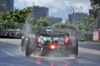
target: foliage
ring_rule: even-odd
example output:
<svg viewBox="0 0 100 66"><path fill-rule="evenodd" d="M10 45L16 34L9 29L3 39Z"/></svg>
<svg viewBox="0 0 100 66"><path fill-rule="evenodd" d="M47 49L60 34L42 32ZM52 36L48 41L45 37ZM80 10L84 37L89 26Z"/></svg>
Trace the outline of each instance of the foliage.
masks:
<svg viewBox="0 0 100 66"><path fill-rule="evenodd" d="M77 27L76 25L77 30L82 31L77 33L78 34L78 38L81 40L92 40L89 38L92 38L92 34L88 34L85 32L92 31L93 31L93 19L89 16L87 16L83 18L82 21L83 22L77 22Z"/></svg>
<svg viewBox="0 0 100 66"><path fill-rule="evenodd" d="M56 24L52 25L52 27L59 28L61 27L62 23L54 23Z"/></svg>
<svg viewBox="0 0 100 66"><path fill-rule="evenodd" d="M90 0L91 4L90 6L92 7L92 10L94 10L98 7L100 7L100 0ZM90 12L91 12L91 11L90 10Z"/></svg>
<svg viewBox="0 0 100 66"><path fill-rule="evenodd" d="M88 31L93 27L93 23L90 22L92 22L92 18L89 17L91 16L87 16L83 18L82 21L83 22L77 22L77 26L76 26L78 30L84 31Z"/></svg>
<svg viewBox="0 0 100 66"><path fill-rule="evenodd" d="M52 26L52 27L59 28L67 28L72 29L76 29L73 25L68 22L64 22L66 23L57 23L53 25Z"/></svg>
<svg viewBox="0 0 100 66"><path fill-rule="evenodd" d="M96 8L100 7L100 3L99 5L100 1L99 3L97 0L91 0L91 5L89 5L93 8L89 10L89 12L91 16L91 17L95 19L93 13Z"/></svg>
<svg viewBox="0 0 100 66"><path fill-rule="evenodd" d="M96 9L100 7L100 0L90 0L91 4L90 6L93 8L89 10L90 16L93 18L94 22L94 26L93 24L94 27L94 31L95 30L96 18L96 14L94 13L98 13L93 11L97 10ZM99 11L98 12L100 12L100 8Z"/></svg>
<svg viewBox="0 0 100 66"><path fill-rule="evenodd" d="M96 5L100 5L100 0L90 0L91 2L91 4Z"/></svg>
<svg viewBox="0 0 100 66"><path fill-rule="evenodd" d="M25 21L29 13L33 11L33 9L29 7L23 9L22 10L16 9L13 11L7 12L9 13L3 12L1 14L0 21L15 22L20 23L25 23Z"/></svg>
<svg viewBox="0 0 100 66"><path fill-rule="evenodd" d="M27 23L27 22L32 25L35 25L37 21L37 19L35 18L27 17L25 22Z"/></svg>
<svg viewBox="0 0 100 66"><path fill-rule="evenodd" d="M9 13L3 12L1 14L0 21L12 22L21 23L29 22L30 23L33 25L42 26L48 26L49 25L48 18L49 17L41 18L38 20L34 18L32 18L32 13L30 13L34 10L33 9L28 7L21 10L17 9L16 9L13 11L7 12Z"/></svg>
<svg viewBox="0 0 100 66"><path fill-rule="evenodd" d="M40 26L49 26L48 17L43 18L45 19L41 18L38 20L37 21L35 24L35 25Z"/></svg>

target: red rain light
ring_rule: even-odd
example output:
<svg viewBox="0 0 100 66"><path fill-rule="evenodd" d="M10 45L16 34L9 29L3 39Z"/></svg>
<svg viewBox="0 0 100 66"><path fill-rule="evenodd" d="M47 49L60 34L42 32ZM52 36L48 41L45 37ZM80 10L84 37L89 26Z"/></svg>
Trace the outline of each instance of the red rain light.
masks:
<svg viewBox="0 0 100 66"><path fill-rule="evenodd" d="M67 43L69 39L67 36L65 39L65 43Z"/></svg>
<svg viewBox="0 0 100 66"><path fill-rule="evenodd" d="M38 38L38 42L41 42L41 40L39 36Z"/></svg>
<svg viewBox="0 0 100 66"><path fill-rule="evenodd" d="M51 49L55 49L56 47L57 46L53 44L51 45L50 46Z"/></svg>

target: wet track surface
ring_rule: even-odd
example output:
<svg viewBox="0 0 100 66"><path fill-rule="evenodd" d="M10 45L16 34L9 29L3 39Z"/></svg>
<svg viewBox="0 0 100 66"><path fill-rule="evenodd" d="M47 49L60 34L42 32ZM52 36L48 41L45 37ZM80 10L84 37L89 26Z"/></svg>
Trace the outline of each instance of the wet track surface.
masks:
<svg viewBox="0 0 100 66"><path fill-rule="evenodd" d="M20 39L1 39L0 37L0 66L100 66L100 44L89 43L83 42L79 42L79 54L77 59L72 58L60 57L37 57L39 56L31 57L25 57L24 53L21 53L20 44Z"/></svg>

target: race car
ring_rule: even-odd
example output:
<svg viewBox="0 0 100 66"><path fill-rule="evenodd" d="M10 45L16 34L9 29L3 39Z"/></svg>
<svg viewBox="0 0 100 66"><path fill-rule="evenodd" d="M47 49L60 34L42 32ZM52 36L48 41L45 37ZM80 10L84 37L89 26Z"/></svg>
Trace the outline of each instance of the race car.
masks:
<svg viewBox="0 0 100 66"><path fill-rule="evenodd" d="M24 51L26 56L30 56L31 54L35 54L33 55L37 54L41 56L48 56L52 54L53 55L69 56L72 54L74 54L74 57L77 57L78 55L78 41L75 36L69 35L69 33L60 31L56 31L49 29L48 29L45 31L39 32L35 35L26 35L22 36L21 45L23 53Z"/></svg>

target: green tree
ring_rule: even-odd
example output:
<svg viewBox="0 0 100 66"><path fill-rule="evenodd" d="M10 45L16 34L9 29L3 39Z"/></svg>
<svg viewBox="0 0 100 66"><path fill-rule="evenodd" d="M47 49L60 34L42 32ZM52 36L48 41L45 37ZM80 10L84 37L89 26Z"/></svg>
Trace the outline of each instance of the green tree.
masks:
<svg viewBox="0 0 100 66"><path fill-rule="evenodd" d="M94 31L95 29L96 19L95 21L97 14L94 13L100 12L100 9L96 10L96 9L100 7L100 0L90 0L91 4L89 5L93 8L89 10L90 15L93 19L94 21L93 25L94 27ZM98 12L93 12L96 11Z"/></svg>
<svg viewBox="0 0 100 66"><path fill-rule="evenodd" d="M26 18L30 15L27 15L34 10L33 9L29 7L23 9L22 10L16 9L13 11L8 12L10 13L2 12L1 14L0 21L15 22L20 23L25 23Z"/></svg>
<svg viewBox="0 0 100 66"><path fill-rule="evenodd" d="M36 18L32 18L29 16L27 17L25 22L27 23L27 22L32 25L35 25L37 21L37 19Z"/></svg>
<svg viewBox="0 0 100 66"><path fill-rule="evenodd" d="M52 27L59 28L61 27L62 23L54 23L56 24L52 25Z"/></svg>
<svg viewBox="0 0 100 66"><path fill-rule="evenodd" d="M64 22L66 23L57 23L53 25L52 26L52 27L59 28L66 28L71 29L75 29L77 28L68 22Z"/></svg>
<svg viewBox="0 0 100 66"><path fill-rule="evenodd" d="M40 26L49 26L48 17L43 18L45 19L41 18L38 20L37 21L35 24L35 25Z"/></svg>
<svg viewBox="0 0 100 66"><path fill-rule="evenodd" d="M100 0L90 0L91 2L91 4L96 5L100 5Z"/></svg>
<svg viewBox="0 0 100 66"><path fill-rule="evenodd" d="M87 16L83 18L82 21L83 22L77 22L77 26L76 26L78 30L84 31L88 31L93 27L93 23L91 23L93 19L91 18L89 17L91 16Z"/></svg>

